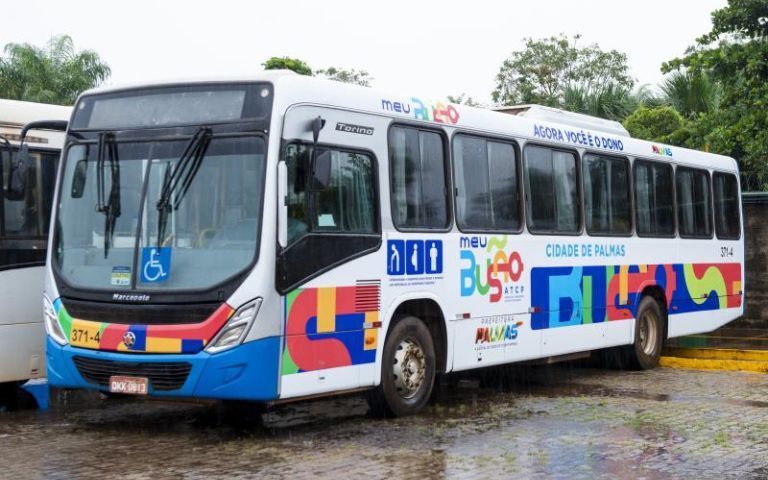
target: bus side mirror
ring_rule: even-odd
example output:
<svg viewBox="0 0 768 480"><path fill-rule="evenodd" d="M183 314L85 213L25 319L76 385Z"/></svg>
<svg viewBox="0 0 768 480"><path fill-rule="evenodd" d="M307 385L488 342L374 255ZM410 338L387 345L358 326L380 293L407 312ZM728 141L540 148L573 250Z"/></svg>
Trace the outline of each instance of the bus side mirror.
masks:
<svg viewBox="0 0 768 480"><path fill-rule="evenodd" d="M84 159L77 162L72 181L71 190L71 198L82 198L86 181L87 175L87 160Z"/></svg>
<svg viewBox="0 0 768 480"><path fill-rule="evenodd" d="M312 121L313 145L316 148L319 138L320 131L325 127L326 120L319 116Z"/></svg>
<svg viewBox="0 0 768 480"><path fill-rule="evenodd" d="M20 147L17 159L16 164L11 166L8 179L8 187L6 197L10 200L19 200L23 198L25 194L27 181L27 170L29 161L29 154L28 147L25 142L26 136L29 130L36 129L40 129L58 131L65 131L69 122L61 120L43 120L28 123L21 128L20 135Z"/></svg>
<svg viewBox="0 0 768 480"><path fill-rule="evenodd" d="M331 174L331 152L328 150L324 150L319 152L315 149L313 151L311 167L313 183L312 188L314 190L324 190L329 186Z"/></svg>
<svg viewBox="0 0 768 480"><path fill-rule="evenodd" d="M25 144L21 146L21 147L17 155L16 163L11 165L8 182L8 188L6 197L10 200L19 200L25 197L27 178L27 171L29 160L29 154L27 145Z"/></svg>

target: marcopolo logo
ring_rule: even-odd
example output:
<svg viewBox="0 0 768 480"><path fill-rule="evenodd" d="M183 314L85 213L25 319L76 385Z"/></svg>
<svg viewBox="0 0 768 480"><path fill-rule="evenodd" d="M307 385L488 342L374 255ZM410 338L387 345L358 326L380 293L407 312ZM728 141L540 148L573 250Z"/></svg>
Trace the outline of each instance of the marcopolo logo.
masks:
<svg viewBox="0 0 768 480"><path fill-rule="evenodd" d="M150 295L144 294L129 294L113 293L112 299L113 301L128 302L149 302L151 299Z"/></svg>
<svg viewBox="0 0 768 480"><path fill-rule="evenodd" d="M388 240L387 245L388 258L387 273L392 276L410 275L439 274L443 272L443 245L442 240Z"/></svg>

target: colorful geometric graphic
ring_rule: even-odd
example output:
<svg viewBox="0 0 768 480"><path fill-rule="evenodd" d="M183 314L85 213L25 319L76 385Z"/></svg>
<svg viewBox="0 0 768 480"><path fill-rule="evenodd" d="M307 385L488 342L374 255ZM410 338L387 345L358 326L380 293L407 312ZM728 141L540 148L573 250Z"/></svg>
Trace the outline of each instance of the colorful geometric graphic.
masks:
<svg viewBox="0 0 768 480"><path fill-rule="evenodd" d="M435 103L425 102L418 98L412 97L409 101L394 101L386 99L381 99L381 108L386 111L393 112L410 116L418 120L432 121L445 124L457 124L461 116L455 106L448 104L439 101Z"/></svg>
<svg viewBox="0 0 768 480"><path fill-rule="evenodd" d="M60 298L53 303L60 324L67 338L72 346L97 350L139 353L198 353L210 342L235 311L229 306L223 303L205 322L194 324L155 325L138 325L116 324L83 320L71 317L62 303Z"/></svg>
<svg viewBox="0 0 768 480"><path fill-rule="evenodd" d="M534 313L531 318L532 329L543 329L635 318L641 294L646 287L657 286L665 291L668 315L740 307L742 302L741 263L724 264L690 264L558 267L533 268L531 272L531 300Z"/></svg>
<svg viewBox="0 0 768 480"><path fill-rule="evenodd" d="M520 252L507 249L508 235L501 236L461 236L460 241L460 259L461 263L460 278L460 292L462 297L474 295L476 292L483 296L490 294L488 299L492 303L498 302L504 298L507 302L521 300L524 289L524 285L517 285L525 269Z"/></svg>
<svg viewBox="0 0 768 480"><path fill-rule="evenodd" d="M673 156L672 151L669 147L659 146L655 145L651 145L653 154L668 156L666 157L671 157Z"/></svg>
<svg viewBox="0 0 768 480"><path fill-rule="evenodd" d="M380 299L380 284L378 280L358 281L356 286L300 289L293 291L286 296L286 339L282 363L282 375L339 367L371 363L375 361L378 338Z"/></svg>

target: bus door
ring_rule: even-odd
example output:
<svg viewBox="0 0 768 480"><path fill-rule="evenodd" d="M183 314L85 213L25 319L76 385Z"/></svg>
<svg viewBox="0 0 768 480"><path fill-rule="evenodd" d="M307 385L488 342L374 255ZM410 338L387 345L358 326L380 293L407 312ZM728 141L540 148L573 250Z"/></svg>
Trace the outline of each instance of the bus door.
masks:
<svg viewBox="0 0 768 480"><path fill-rule="evenodd" d="M381 281L386 263L381 248L380 200L378 181L385 174L378 161L386 156L387 119L343 110L310 106L297 106L289 109L284 120L281 157L278 168L278 222L277 289L283 296L283 325L285 338L281 361L281 397L285 398L373 385L376 377L376 355L381 345Z"/></svg>

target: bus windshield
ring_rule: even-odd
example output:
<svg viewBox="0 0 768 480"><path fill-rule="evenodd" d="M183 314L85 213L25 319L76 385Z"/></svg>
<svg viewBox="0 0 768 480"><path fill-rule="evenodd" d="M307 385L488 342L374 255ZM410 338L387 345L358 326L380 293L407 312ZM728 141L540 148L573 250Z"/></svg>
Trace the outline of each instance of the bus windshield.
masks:
<svg viewBox="0 0 768 480"><path fill-rule="evenodd" d="M213 287L249 267L255 260L259 236L266 142L260 135L208 135L203 143L196 136L136 140L123 140L109 136L99 142L75 143L68 148L63 173L54 239L53 262L63 279L73 287L102 290L195 290ZM174 177L179 179L175 188L169 186Z"/></svg>

